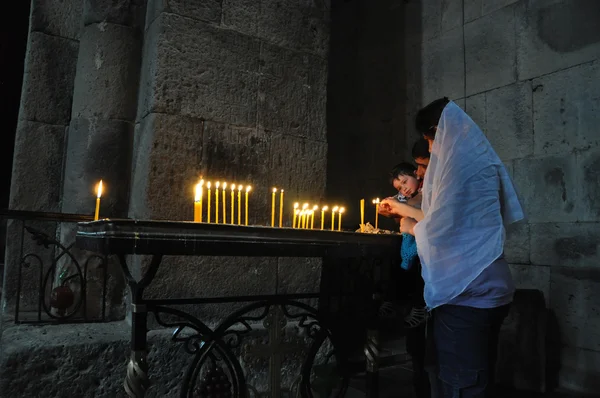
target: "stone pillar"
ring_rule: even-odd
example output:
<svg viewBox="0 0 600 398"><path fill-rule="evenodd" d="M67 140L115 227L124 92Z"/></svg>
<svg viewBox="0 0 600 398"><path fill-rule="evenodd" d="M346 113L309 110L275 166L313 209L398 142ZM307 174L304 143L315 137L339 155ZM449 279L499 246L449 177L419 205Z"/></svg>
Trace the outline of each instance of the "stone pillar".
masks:
<svg viewBox="0 0 600 398"><path fill-rule="evenodd" d="M141 54L141 36L138 16L143 9L129 1L84 1L83 24L73 95L72 115L68 131L62 203L62 211L66 213L93 214L95 187L99 180L103 179L104 189L99 217L116 218L127 215L132 150ZM122 295L110 290L123 289L120 271L111 265L109 272L109 297L117 297L114 303L108 303L108 314L113 310L115 317L123 317ZM88 315L99 309L101 304L100 287L88 284ZM64 241L73 239L75 225L62 227L61 236Z"/></svg>

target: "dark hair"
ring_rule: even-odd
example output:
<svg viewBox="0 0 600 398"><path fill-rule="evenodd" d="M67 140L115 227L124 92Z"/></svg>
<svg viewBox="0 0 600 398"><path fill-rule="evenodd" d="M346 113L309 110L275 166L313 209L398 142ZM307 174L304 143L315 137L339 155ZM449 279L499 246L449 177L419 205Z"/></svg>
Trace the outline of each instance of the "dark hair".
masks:
<svg viewBox="0 0 600 398"><path fill-rule="evenodd" d="M413 146L412 151L412 155L413 159L422 158L426 159L430 158L429 146L429 142L425 139L423 138L418 139Z"/></svg>
<svg viewBox="0 0 600 398"><path fill-rule="evenodd" d="M415 125L417 132L430 139L434 139L436 131L436 128L444 108L449 102L447 96L433 101L419 111L418 112L415 119Z"/></svg>
<svg viewBox="0 0 600 398"><path fill-rule="evenodd" d="M389 176L390 178L390 183L395 179L401 176L410 176L415 177L416 167L410 163L404 162L394 166L390 172Z"/></svg>

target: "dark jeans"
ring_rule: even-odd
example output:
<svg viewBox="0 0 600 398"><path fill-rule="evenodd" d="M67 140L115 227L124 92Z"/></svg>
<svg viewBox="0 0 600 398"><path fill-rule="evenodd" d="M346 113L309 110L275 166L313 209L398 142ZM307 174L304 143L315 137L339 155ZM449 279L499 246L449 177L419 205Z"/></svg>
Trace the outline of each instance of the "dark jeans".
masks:
<svg viewBox="0 0 600 398"><path fill-rule="evenodd" d="M502 323L508 314L510 305L487 309L452 305L443 305L433 310L433 335L438 373L440 398L486 398L490 396L494 380L495 367L497 356L498 337Z"/></svg>

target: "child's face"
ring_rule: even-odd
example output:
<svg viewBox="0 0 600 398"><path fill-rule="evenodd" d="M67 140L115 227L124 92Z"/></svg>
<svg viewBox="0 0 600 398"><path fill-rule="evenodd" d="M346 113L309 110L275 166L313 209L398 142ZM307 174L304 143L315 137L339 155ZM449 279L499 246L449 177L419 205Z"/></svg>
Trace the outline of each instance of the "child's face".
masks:
<svg viewBox="0 0 600 398"><path fill-rule="evenodd" d="M398 175L392 182L394 187L398 192L407 197L411 197L418 191L419 183L416 177L408 175Z"/></svg>

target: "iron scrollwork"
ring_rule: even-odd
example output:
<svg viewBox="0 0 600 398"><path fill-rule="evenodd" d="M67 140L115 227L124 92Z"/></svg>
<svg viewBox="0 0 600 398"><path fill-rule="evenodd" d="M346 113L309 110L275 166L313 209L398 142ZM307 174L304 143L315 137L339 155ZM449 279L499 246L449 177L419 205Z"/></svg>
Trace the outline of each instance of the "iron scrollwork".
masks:
<svg viewBox="0 0 600 398"><path fill-rule="evenodd" d="M239 397L255 398L264 397L330 397L333 391L338 398L344 396L348 385L348 378L343 357L340 353L329 328L319 318L315 309L303 303L282 298L276 302L259 301L249 304L227 317L214 330L196 318L182 311L167 306L155 306L147 308L161 326L174 329L172 341L182 343L185 351L193 356L184 377L180 396L184 398ZM253 365L252 360L268 360L268 381L257 386L246 368ZM281 377L287 355L303 355L298 377ZM267 334L267 344L256 344L258 335L263 339ZM176 319L167 321L165 315Z"/></svg>

